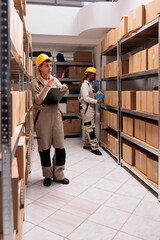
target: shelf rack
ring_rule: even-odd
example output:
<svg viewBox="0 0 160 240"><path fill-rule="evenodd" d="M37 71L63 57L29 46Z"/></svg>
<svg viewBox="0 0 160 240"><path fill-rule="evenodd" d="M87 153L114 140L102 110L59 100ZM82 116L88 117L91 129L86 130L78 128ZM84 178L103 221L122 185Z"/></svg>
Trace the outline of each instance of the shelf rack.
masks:
<svg viewBox="0 0 160 240"><path fill-rule="evenodd" d="M1 104L0 108L1 114L1 131L0 137L1 143L0 166L0 172L2 181L2 185L0 187L2 190L2 196L0 196L2 201L2 212L3 230L3 234L0 234L0 239L6 240L21 239L20 233L21 235L22 231L17 234L13 227L13 215L12 192L11 169L11 164L15 154L17 147L19 139L25 127L25 123L20 125L16 128L18 132L14 146L13 145L11 149L11 140L10 121L11 117L10 112L10 99L11 79L18 80L19 82L19 91L24 91L24 81L25 79L29 90L29 85L30 77L27 71L29 66L25 69L21 61L12 41L10 37L10 13L9 15L10 7L10 1L6 0L1 0L0 9L0 19L1 23L0 34L0 42L1 46L0 51L0 95ZM27 37L25 45L26 53L26 58L28 58L31 51L31 47L28 40L28 34L25 27L24 21L23 20L24 33ZM27 148L28 159L30 162L30 141ZM20 219L23 221L23 209L20 209L21 215ZM26 118L29 117L30 109L27 113ZM29 130L28 134L30 135L30 120L29 123ZM24 182L20 184L22 188ZM23 8L21 13L23 16ZM22 1L19 2L22 3Z"/></svg>
<svg viewBox="0 0 160 240"><path fill-rule="evenodd" d="M93 63L89 62L79 62L68 61L64 62L54 62L54 71L56 75L57 70L56 72L58 66L67 66L65 67L74 66L93 66ZM82 78L58 78L60 82L65 83L74 83L72 84L79 82L80 84L81 79ZM63 113L63 117L76 117L81 118L81 114L79 113ZM67 136L82 136L82 133L81 132L77 133L78 132L73 133L75 132L72 132L68 133L64 133L65 138ZM78 98L78 95L80 94L69 94L69 95L65 97L68 98Z"/></svg>
<svg viewBox="0 0 160 240"><path fill-rule="evenodd" d="M131 34L127 37L121 40L116 44L105 51L101 53L101 67L102 65L102 56L117 56L118 76L113 78L101 78L101 88L103 82L113 81L117 81L118 99L118 109L117 107L119 125L118 126L118 131L119 135L118 136L119 144L118 161L120 165L125 167L135 174L139 178L143 181L158 194L158 200L160 201L160 16L151 22L147 24L142 27L137 31ZM157 115L149 114L133 110L121 109L121 95L122 81L133 81L139 79L143 79L151 78L154 77L158 77L159 105L159 114ZM147 179L145 175L144 175L138 170L133 166L131 166L123 160L121 155L122 145L122 139L125 139L134 144L144 149L158 157L158 170L159 174L158 181L158 185L154 183ZM153 120L158 122L159 136L159 148L157 149L133 137L131 137L123 133L121 127L122 126L121 119L121 115L124 113L128 115L136 116L139 118ZM159 65L158 69L148 70L146 71L122 75L121 69L122 65L122 56L132 52L138 49L142 49L147 48L156 43L159 43ZM101 108L108 109L113 109L109 106L105 106L101 105ZM107 147L105 149L112 155L113 155Z"/></svg>

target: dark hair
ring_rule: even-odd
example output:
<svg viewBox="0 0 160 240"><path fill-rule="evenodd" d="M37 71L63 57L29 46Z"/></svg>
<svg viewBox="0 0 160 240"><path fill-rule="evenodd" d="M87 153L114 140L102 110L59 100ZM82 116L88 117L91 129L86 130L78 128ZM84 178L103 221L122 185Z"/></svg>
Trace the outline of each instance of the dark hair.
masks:
<svg viewBox="0 0 160 240"><path fill-rule="evenodd" d="M86 72L82 78L82 79L79 85L80 85L81 88L82 84L84 81L85 80L88 78L90 78L91 74L92 74L94 73Z"/></svg>
<svg viewBox="0 0 160 240"><path fill-rule="evenodd" d="M39 67L43 68L42 67L44 62L52 62L48 59L44 61L38 66L38 68L40 73L41 73L41 69L40 71Z"/></svg>

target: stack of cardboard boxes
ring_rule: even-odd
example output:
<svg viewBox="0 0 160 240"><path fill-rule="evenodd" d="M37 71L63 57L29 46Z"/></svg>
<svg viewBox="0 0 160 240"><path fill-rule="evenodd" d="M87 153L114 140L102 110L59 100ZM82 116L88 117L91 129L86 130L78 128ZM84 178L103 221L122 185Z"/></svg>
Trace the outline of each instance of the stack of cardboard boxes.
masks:
<svg viewBox="0 0 160 240"><path fill-rule="evenodd" d="M106 35L106 37L101 43L101 52L103 52L115 44L115 43L133 32L134 32L144 25L148 23L158 17L160 12L160 7L159 0L154 0L149 3L145 5L142 5L133 10L128 13L128 16L122 16L119 26L115 29L110 30Z"/></svg>

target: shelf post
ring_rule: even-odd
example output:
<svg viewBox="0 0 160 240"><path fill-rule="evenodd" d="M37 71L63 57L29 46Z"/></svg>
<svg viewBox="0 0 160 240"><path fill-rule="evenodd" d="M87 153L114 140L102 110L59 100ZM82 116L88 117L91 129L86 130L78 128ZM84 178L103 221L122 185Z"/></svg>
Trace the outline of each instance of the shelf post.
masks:
<svg viewBox="0 0 160 240"><path fill-rule="evenodd" d="M0 39L1 45L0 61L1 75L1 135L2 161L2 171L1 175L2 183L2 206L3 236L3 240L14 240L13 229L13 215L12 192L11 169L11 164L12 160L11 155L11 149L10 126L10 7L10 1L6 0L0 0L0 29L1 41Z"/></svg>
<svg viewBox="0 0 160 240"><path fill-rule="evenodd" d="M118 41L117 46L117 64L118 70L117 83L118 99L118 108L117 115L118 129L117 133L118 137L117 135L118 141L118 164L121 164L121 76L122 70L121 72L122 67L121 54L121 41Z"/></svg>
<svg viewBox="0 0 160 240"><path fill-rule="evenodd" d="M158 123L159 133L159 144L158 148L159 146L158 162L158 189L159 187L158 191L159 189L158 194L158 199L160 202L160 17L158 17L158 36L159 52L158 56L159 58L158 77L158 83L159 99L159 119Z"/></svg>

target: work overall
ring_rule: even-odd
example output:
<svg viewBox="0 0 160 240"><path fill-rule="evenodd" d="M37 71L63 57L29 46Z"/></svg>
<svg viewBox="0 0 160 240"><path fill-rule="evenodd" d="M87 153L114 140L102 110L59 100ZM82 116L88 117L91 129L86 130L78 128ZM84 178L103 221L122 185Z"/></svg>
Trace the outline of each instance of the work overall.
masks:
<svg viewBox="0 0 160 240"><path fill-rule="evenodd" d="M66 155L64 147L64 132L62 119L58 104L50 104L46 105L42 104L42 103L51 87L46 86L47 82L48 81L44 80L40 75L30 83L33 99L33 106L35 113L34 119L36 135L37 135L38 149L40 155L42 168L43 176L47 178L52 178L57 181L64 179L64 175L63 171L65 167L65 163ZM52 161L54 166L51 166L50 149L52 145L56 149ZM55 82L54 88L62 86L58 79L54 78Z"/></svg>
<svg viewBox="0 0 160 240"><path fill-rule="evenodd" d="M97 150L98 148L98 142L96 138L95 131L95 104L84 102L86 101L82 100L80 102L80 112L82 117L84 132L84 146L86 147L90 146L92 150ZM89 97L91 98L95 98L92 86L88 83L89 89Z"/></svg>

